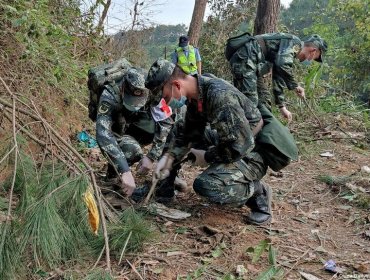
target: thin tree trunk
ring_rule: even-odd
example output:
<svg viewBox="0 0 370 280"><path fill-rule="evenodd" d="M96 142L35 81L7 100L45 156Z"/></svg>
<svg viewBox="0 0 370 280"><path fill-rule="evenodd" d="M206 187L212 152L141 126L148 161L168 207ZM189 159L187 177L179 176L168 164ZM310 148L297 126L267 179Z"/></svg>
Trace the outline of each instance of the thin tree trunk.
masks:
<svg viewBox="0 0 370 280"><path fill-rule="evenodd" d="M111 0L107 0L107 1L104 5L104 1L102 4L104 8L103 7L103 11L98 23L97 28L98 33L99 33L103 30L103 26L106 18L107 16L107 14L111 4Z"/></svg>
<svg viewBox="0 0 370 280"><path fill-rule="evenodd" d="M190 25L188 34L189 38L189 43L192 45L197 46L198 44L199 39L201 30L203 24L203 20L207 3L207 0L195 0L194 10L193 11L191 23Z"/></svg>

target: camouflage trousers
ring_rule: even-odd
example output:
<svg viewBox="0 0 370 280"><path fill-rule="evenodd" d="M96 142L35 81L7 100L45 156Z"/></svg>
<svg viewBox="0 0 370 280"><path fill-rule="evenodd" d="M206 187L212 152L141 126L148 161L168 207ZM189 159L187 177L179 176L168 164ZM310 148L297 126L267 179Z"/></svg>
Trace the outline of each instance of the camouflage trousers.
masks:
<svg viewBox="0 0 370 280"><path fill-rule="evenodd" d="M201 196L207 198L210 202L222 204L228 204L232 206L243 206L254 193L254 185L253 181L259 181L266 174L267 168L260 154L253 151L248 157L232 163L226 164L212 164L196 178L193 184L194 191Z"/></svg>
<svg viewBox="0 0 370 280"><path fill-rule="evenodd" d="M271 95L268 89L264 85L263 75L267 74L270 70L272 65L264 61L264 56L258 43L256 40L251 40L235 52L229 61L233 78L234 86L251 100L256 107L260 102L266 105L271 104Z"/></svg>
<svg viewBox="0 0 370 280"><path fill-rule="evenodd" d="M117 137L117 142L119 146L124 154L128 164L130 166L137 162L141 160L143 156L143 151L140 145L145 145L150 144L154 136L154 135L147 133L147 135L143 132L140 133L140 131L135 129L136 130L129 130L125 132L131 135L125 134L120 137ZM108 163L107 178L112 178L116 176L117 172L112 164Z"/></svg>
<svg viewBox="0 0 370 280"><path fill-rule="evenodd" d="M266 173L267 167L261 155L257 152L252 152L247 157L235 162L227 164L212 164L195 179L193 185L194 191L201 196L207 198L210 202L222 204L229 204L233 206L242 206L254 193L254 185L253 181L259 181ZM181 163L174 163L172 170L170 172L170 176L159 183L160 187L157 192L162 196L166 196L166 193L173 193L173 184L178 172L181 167ZM197 143L193 143L193 147L197 149L206 149L206 147L218 144L218 137L216 131L206 127L204 135Z"/></svg>

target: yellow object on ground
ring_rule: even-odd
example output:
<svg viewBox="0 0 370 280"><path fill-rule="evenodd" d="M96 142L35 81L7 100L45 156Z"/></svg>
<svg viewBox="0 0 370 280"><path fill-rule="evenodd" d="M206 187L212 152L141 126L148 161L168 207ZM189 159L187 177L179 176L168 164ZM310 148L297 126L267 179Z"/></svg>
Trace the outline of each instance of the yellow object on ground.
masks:
<svg viewBox="0 0 370 280"><path fill-rule="evenodd" d="M93 195L91 190L88 189L85 193L84 196L84 200L87 206L88 210L89 218L89 222L92 229L95 235L98 235L99 221L99 214L98 209L96 204L95 199Z"/></svg>

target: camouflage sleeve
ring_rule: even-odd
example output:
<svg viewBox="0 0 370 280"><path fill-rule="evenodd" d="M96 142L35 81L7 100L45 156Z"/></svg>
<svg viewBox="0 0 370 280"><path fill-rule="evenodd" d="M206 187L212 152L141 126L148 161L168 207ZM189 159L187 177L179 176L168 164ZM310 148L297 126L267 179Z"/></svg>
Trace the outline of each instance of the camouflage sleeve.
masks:
<svg viewBox="0 0 370 280"><path fill-rule="evenodd" d="M107 158L116 168L119 173L128 172L130 169L124 154L118 145L117 140L114 136L111 129L113 124L112 115L117 105L117 102L111 94L106 90L104 90L101 96L99 101L97 118L96 125L96 136L98 144L103 153Z"/></svg>
<svg viewBox="0 0 370 280"><path fill-rule="evenodd" d="M166 119L155 123L155 132L152 146L150 150L147 155L151 160L158 160L162 153L165 146L167 137L172 127L174 122L173 121L170 117Z"/></svg>
<svg viewBox="0 0 370 280"><path fill-rule="evenodd" d="M211 128L217 130L218 138L218 145L210 147L205 154L205 160L210 163L229 163L238 160L248 154L254 147L254 138L248 121L243 110L240 106L229 102L218 108L213 108L212 110L216 114L212 117Z"/></svg>
<svg viewBox="0 0 370 280"><path fill-rule="evenodd" d="M176 122L170 139L168 152L175 158L175 162L181 160L186 154L189 150L189 143L194 142L199 142L202 138L204 134L205 126L205 122L199 118L199 114L197 111L197 103L192 103L187 105L186 113L184 119L181 119Z"/></svg>
<svg viewBox="0 0 370 280"><path fill-rule="evenodd" d="M169 140L166 144L168 147L168 151L170 155L174 157L175 161L176 162L180 161L186 154L189 150L188 144L188 140L185 136L185 120L181 120L176 122L170 135Z"/></svg>
<svg viewBox="0 0 370 280"><path fill-rule="evenodd" d="M273 74L273 79L272 83L274 99L276 106L278 106L280 108L285 106L285 102L284 89L285 84L284 80L282 80L281 76L277 75L275 77L274 71Z"/></svg>
<svg viewBox="0 0 370 280"><path fill-rule="evenodd" d="M275 77L279 77L276 82L281 86L285 86L279 82L284 81L285 85L291 90L297 88L298 84L295 80L293 72L293 63L296 56L300 49L300 42L296 42L296 40L288 39L282 39L279 48L278 52L275 59L273 70L275 73Z"/></svg>

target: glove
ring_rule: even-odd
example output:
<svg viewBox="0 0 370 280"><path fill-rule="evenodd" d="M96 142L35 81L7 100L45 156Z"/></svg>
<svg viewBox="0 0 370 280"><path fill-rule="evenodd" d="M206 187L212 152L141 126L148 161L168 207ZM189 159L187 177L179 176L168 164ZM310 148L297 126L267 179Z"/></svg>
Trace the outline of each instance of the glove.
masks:
<svg viewBox="0 0 370 280"><path fill-rule="evenodd" d="M204 150L200 150L192 148L190 149L190 153L194 154L195 158L196 158L193 164L202 167L206 167L208 164L205 160L204 156L206 151Z"/></svg>
<svg viewBox="0 0 370 280"><path fill-rule="evenodd" d="M165 154L158 162L155 169L154 175L156 179L158 179L162 180L168 177L170 173L174 159L173 157L168 154Z"/></svg>
<svg viewBox="0 0 370 280"><path fill-rule="evenodd" d="M137 173L141 175L144 175L148 173L153 167L153 161L149 158L146 156L145 155L139 163L137 167Z"/></svg>
<svg viewBox="0 0 370 280"><path fill-rule="evenodd" d="M136 187L135 182L135 181L131 172L132 171L128 171L126 172L121 174L121 184L123 192L129 197L131 196Z"/></svg>
<svg viewBox="0 0 370 280"><path fill-rule="evenodd" d="M285 105L284 107L282 107L280 108L280 112L284 118L286 118L288 121L289 124L292 120L292 115L290 111L286 109Z"/></svg>
<svg viewBox="0 0 370 280"><path fill-rule="evenodd" d="M302 99L306 98L305 97L305 91L303 87L299 86L296 88L295 87L295 91L298 96Z"/></svg>

